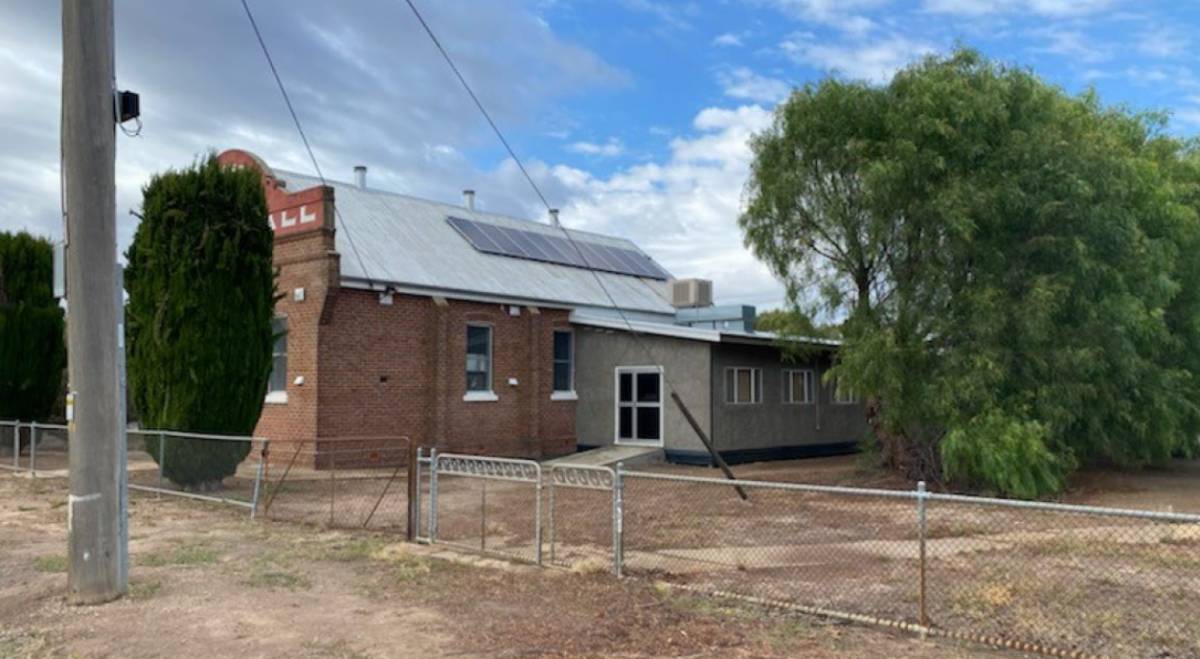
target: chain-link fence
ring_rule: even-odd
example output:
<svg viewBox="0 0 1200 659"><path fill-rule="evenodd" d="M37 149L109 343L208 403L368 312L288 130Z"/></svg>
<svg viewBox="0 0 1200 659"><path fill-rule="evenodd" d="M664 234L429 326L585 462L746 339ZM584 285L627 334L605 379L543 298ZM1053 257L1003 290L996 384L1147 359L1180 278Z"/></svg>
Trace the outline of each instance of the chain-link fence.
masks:
<svg viewBox="0 0 1200 659"><path fill-rule="evenodd" d="M262 491L268 445L267 439L253 437L157 430L129 429L127 433L127 476L129 489L161 495L184 497L247 508L250 516L255 516ZM218 480L181 484L172 480L173 469L172 460L185 460L204 453L207 446L215 450L244 456L231 473Z"/></svg>
<svg viewBox="0 0 1200 659"><path fill-rule="evenodd" d="M34 422L0 421L0 467L7 470L25 472L35 475L41 473L48 475L67 468L66 459L66 426Z"/></svg>
<svg viewBox="0 0 1200 659"><path fill-rule="evenodd" d="M441 456L421 459L417 486L420 536L426 540L537 561L539 535L547 563L582 571L608 571L661 581L688 590L813 613L1062 656L1200 657L1200 515L1149 512L971 497L912 490L881 490L757 481L735 481L662 472L567 466L533 467L533 463L479 457Z"/></svg>
<svg viewBox="0 0 1200 659"><path fill-rule="evenodd" d="M159 430L127 429L126 434L126 475L129 489L163 495L184 497L245 507L253 518L257 506L265 464L267 441L259 438ZM0 467L39 478L66 478L69 474L69 435L68 426L33 422L0 421ZM245 455L233 472L220 479L197 484L179 485L171 480L169 469L164 473L164 465L173 455L188 454L204 445L219 444L241 444L233 453Z"/></svg>
<svg viewBox="0 0 1200 659"><path fill-rule="evenodd" d="M269 518L343 528L365 528L405 532L409 518L408 467L413 456L411 443L407 437L338 437L296 441L275 441L271 445L262 511Z"/></svg>

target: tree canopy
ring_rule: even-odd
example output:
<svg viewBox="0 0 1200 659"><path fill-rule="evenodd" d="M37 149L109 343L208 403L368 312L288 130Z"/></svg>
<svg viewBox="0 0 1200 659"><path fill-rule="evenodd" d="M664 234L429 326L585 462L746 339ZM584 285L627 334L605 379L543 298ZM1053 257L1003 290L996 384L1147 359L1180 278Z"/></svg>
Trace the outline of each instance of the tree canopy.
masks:
<svg viewBox="0 0 1200 659"><path fill-rule="evenodd" d="M0 420L43 420L50 414L61 391L66 360L64 315L52 293L53 248L50 241L23 233L0 233Z"/></svg>
<svg viewBox="0 0 1200 659"><path fill-rule="evenodd" d="M1019 496L1035 496L1059 490L1072 470L1083 464L1145 465L1194 451L1200 426L1200 278L1199 161L1192 145L1163 133L1165 117L1103 106L1093 93L1071 96L1024 69L1003 66L966 49L913 64L883 86L829 79L797 90L779 109L773 126L755 138L748 208L739 220L748 245L786 282L790 299L816 295L825 314L842 318L845 344L833 373L867 396L869 417L886 463L909 474Z"/></svg>
<svg viewBox="0 0 1200 659"><path fill-rule="evenodd" d="M145 428L224 434L245 435L252 433L261 412L272 360L274 291L273 236L266 220L267 206L258 172L224 167L211 155L190 168L156 175L143 190L142 218L128 252L126 272L129 394ZM245 442L169 440L164 447L148 446L169 479L184 486L207 487L232 474L250 448Z"/></svg>

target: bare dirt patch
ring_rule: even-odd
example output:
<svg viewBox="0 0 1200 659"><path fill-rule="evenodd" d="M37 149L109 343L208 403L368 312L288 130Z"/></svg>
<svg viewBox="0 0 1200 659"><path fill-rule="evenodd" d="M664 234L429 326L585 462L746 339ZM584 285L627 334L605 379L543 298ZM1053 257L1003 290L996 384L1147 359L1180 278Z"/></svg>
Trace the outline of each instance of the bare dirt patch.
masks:
<svg viewBox="0 0 1200 659"><path fill-rule="evenodd" d="M134 494L131 504L131 585L128 597L101 607L72 607L64 602L66 576L58 567L65 550L64 480L32 480L0 475L0 620L0 656L273 656L286 657L463 656L894 656L898 657L993 656L989 651L808 618L794 617L666 591L650 582L509 565L396 542L395 534L335 532L287 523L249 521L241 510L204 503Z"/></svg>

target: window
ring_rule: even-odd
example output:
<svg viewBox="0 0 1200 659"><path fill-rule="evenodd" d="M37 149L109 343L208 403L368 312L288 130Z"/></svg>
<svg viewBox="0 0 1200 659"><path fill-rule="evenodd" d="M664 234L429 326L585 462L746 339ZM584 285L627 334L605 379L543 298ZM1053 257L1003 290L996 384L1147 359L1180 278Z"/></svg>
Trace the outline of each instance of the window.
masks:
<svg viewBox="0 0 1200 659"><path fill-rule="evenodd" d="M782 383L783 395L783 402L790 404L810 404L814 402L814 374L812 370L802 369L804 370L784 370Z"/></svg>
<svg viewBox="0 0 1200 659"><path fill-rule="evenodd" d="M272 353L272 367L268 382L267 393L267 401L272 402L286 402L287 398L286 390L288 381L287 374L287 318L283 316L272 319L272 331L275 337Z"/></svg>
<svg viewBox="0 0 1200 659"><path fill-rule="evenodd" d="M854 404L858 402L858 397L856 392L855 392L839 380L834 381L834 389L833 394L835 403L840 404Z"/></svg>
<svg viewBox="0 0 1200 659"><path fill-rule="evenodd" d="M466 335L466 392L481 392L490 393L492 389L492 327L485 325L468 325Z"/></svg>
<svg viewBox="0 0 1200 659"><path fill-rule="evenodd" d="M553 335L553 392L574 392L573 353L573 333L568 330L554 330Z"/></svg>
<svg viewBox="0 0 1200 659"><path fill-rule="evenodd" d="M743 367L730 367L725 369L725 402L729 404L756 404L762 402L762 369Z"/></svg>
<svg viewBox="0 0 1200 659"><path fill-rule="evenodd" d="M616 439L618 443L627 442L647 442L662 443L662 373L660 367L625 367L617 369L617 418Z"/></svg>

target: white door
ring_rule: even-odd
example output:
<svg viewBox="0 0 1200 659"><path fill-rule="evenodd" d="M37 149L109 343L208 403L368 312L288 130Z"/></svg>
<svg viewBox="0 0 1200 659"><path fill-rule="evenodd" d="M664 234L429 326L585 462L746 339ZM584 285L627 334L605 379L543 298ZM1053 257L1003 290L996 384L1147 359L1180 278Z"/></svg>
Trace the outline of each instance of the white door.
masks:
<svg viewBox="0 0 1200 659"><path fill-rule="evenodd" d="M617 367L615 373L615 443L625 445L663 446L663 401L664 397L662 367L656 366L635 366L631 367Z"/></svg>

